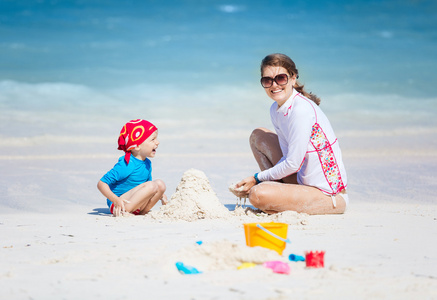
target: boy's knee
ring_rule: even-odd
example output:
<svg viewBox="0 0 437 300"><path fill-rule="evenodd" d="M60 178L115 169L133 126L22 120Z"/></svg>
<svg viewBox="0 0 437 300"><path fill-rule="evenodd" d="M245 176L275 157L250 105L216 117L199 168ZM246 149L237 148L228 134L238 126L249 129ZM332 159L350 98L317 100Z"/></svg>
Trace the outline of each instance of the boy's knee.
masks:
<svg viewBox="0 0 437 300"><path fill-rule="evenodd" d="M156 183L157 191L163 193L166 191L166 187L165 183L160 179L156 179L158 180L154 180L155 185Z"/></svg>
<svg viewBox="0 0 437 300"><path fill-rule="evenodd" d="M140 186L143 191L147 193L156 193L158 190L158 185L153 181L149 181L141 184Z"/></svg>

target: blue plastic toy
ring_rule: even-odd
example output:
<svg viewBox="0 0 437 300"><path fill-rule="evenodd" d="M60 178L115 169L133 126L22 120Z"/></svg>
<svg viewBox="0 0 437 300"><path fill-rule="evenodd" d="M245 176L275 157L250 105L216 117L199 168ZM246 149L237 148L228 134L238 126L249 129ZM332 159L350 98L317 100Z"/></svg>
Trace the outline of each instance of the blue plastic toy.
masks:
<svg viewBox="0 0 437 300"><path fill-rule="evenodd" d="M289 256L289 260L292 261L305 261L305 257L294 254L290 254Z"/></svg>
<svg viewBox="0 0 437 300"><path fill-rule="evenodd" d="M198 274L203 273L194 268L195 267L185 265L181 262L176 262L176 266L178 270L181 274Z"/></svg>

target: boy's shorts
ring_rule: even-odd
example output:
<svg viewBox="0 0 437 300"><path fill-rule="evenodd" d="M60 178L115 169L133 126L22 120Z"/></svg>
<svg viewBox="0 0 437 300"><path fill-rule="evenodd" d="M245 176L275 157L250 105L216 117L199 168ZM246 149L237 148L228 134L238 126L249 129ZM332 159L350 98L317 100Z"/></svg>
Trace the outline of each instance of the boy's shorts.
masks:
<svg viewBox="0 0 437 300"><path fill-rule="evenodd" d="M114 205L113 201L112 203L109 199L107 199L107 203L110 210L110 213L113 214ZM132 212L131 213L135 215L139 215L140 213L140 209L138 209Z"/></svg>

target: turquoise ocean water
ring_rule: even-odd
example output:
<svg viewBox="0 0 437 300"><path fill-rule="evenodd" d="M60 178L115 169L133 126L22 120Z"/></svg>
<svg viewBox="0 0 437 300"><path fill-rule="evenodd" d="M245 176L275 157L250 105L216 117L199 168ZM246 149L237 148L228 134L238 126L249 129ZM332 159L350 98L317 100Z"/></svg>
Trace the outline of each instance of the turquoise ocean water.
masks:
<svg viewBox="0 0 437 300"><path fill-rule="evenodd" d="M44 181L35 183L35 189L51 190L52 199L67 193L73 202L79 198L72 192L76 187L63 191L53 187L56 174L41 167L35 176L29 168L17 169L13 159L31 157L43 160L33 163L45 165L44 155L61 158L70 155L116 153L116 138L123 124L132 118L147 118L160 128L160 152L170 159L174 153L201 154L208 158L208 153L250 153L247 140L251 130L259 126L271 127L268 112L271 102L259 84L259 63L265 55L275 52L285 53L295 60L300 74L300 82L323 99L321 106L332 122L347 158L360 157L387 148L407 152L417 150L427 157L437 149L437 2L424 0L338 1L260 1L256 0L222 1L217 0L163 1L100 1L96 0L58 1L54 0L24 1L0 0L0 160L6 170L18 180L23 172L28 174L21 179L27 182ZM23 183L10 190L1 202L22 198L18 192L29 187ZM230 175L221 170L218 164L214 180L221 181L221 190L225 191ZM70 170L64 175L79 186L83 179ZM351 167L351 178L359 178L361 170L358 165ZM255 169L248 162L236 179ZM91 182L99 177L95 166L90 166ZM8 177L3 177L1 186L9 190ZM215 161L207 161L204 168L215 169ZM432 174L433 165L422 165L427 174ZM400 165L393 172L401 175L404 167ZM357 190L369 188L356 181ZM419 184L432 189L432 185L422 180ZM174 186L181 173L174 173ZM408 181L409 173L398 180ZM101 171L110 167L102 162ZM381 190L386 186L378 180ZM65 163L73 165L74 159Z"/></svg>
<svg viewBox="0 0 437 300"><path fill-rule="evenodd" d="M229 1L17 1L1 0L0 5L0 82L1 136L8 137L25 135L32 137L47 133L52 134L85 132L84 127L66 129L52 124L57 120L99 123L108 118L123 120L139 112L146 118L193 123L204 120L215 121L217 126L251 122L265 115L265 109L270 103L259 85L259 62L265 55L274 52L283 52L294 59L300 71L300 78L307 88L322 97L324 110L345 120L352 114L352 121L363 120L370 129L401 119L416 126L435 126L432 116L436 112L437 46L437 3L433 1ZM26 126L32 124L26 131L19 128L13 134L6 124L15 121ZM244 115L234 112L245 109Z"/></svg>

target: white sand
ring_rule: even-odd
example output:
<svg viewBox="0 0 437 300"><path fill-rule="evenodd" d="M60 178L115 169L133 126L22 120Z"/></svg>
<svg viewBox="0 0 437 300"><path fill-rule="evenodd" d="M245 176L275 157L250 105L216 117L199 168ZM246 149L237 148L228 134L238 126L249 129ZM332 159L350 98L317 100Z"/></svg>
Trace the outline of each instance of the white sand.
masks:
<svg viewBox="0 0 437 300"><path fill-rule="evenodd" d="M233 253L226 247L211 247L215 243L231 242L237 245L236 252L244 246L244 232L240 225L221 220L200 220L195 222L153 223L142 217L120 218L87 214L87 210L58 214L10 214L2 216L0 228L1 239L0 258L2 267L0 273L0 284L3 299L68 299L87 298L132 299L144 294L150 299L287 299L291 297L317 299L323 298L360 299L378 298L401 299L434 299L437 295L435 236L435 207L403 204L379 206L357 205L343 216L311 216L310 221L303 230L290 227L289 236L292 242L284 251L283 258L287 258L290 253L302 254L307 250L326 250L325 269L305 269L304 263L290 263L291 275L280 275L260 266L252 269L238 270L231 267L237 265ZM174 266L175 261L182 261L203 271L201 275L180 275ZM265 260L274 259L278 255L273 252L272 257L266 255ZM195 251L209 246L208 251ZM200 240L204 243L200 246L195 243Z"/></svg>
<svg viewBox="0 0 437 300"><path fill-rule="evenodd" d="M288 237L291 241L280 258L276 253L260 254L267 260L278 258L286 261L290 253L302 255L308 250L326 250L324 269L306 269L303 262L291 263L291 275L275 274L261 266L237 271L236 266L244 259L260 262L259 253L248 255L242 223L269 221L274 218L239 209L233 211L237 198L228 191L229 184L243 178L257 168L250 153L174 155L159 153L153 161L154 178L162 178L167 182L168 195L179 210L174 216L163 214L157 206L149 217L114 218L108 215L104 199L96 189L97 180L115 163L116 155L63 154L62 158L29 151L30 159L25 156L16 157L4 148L0 161L1 168L0 235L0 299L299 299L437 299L437 206L435 199L437 157L433 151L415 153L386 151L360 149L356 151L345 143L345 159L348 169L351 204L346 214L331 216L309 216L288 212L273 220L290 224ZM218 215L213 215L209 206L190 207L190 202L202 201L188 187L190 180L181 181L184 172L192 168L202 170L211 188L201 192L208 198L221 203L212 209ZM181 275L173 265L178 260L200 269L204 273L197 275ZM186 203L188 220L174 220L176 215L181 216L180 199Z"/></svg>

